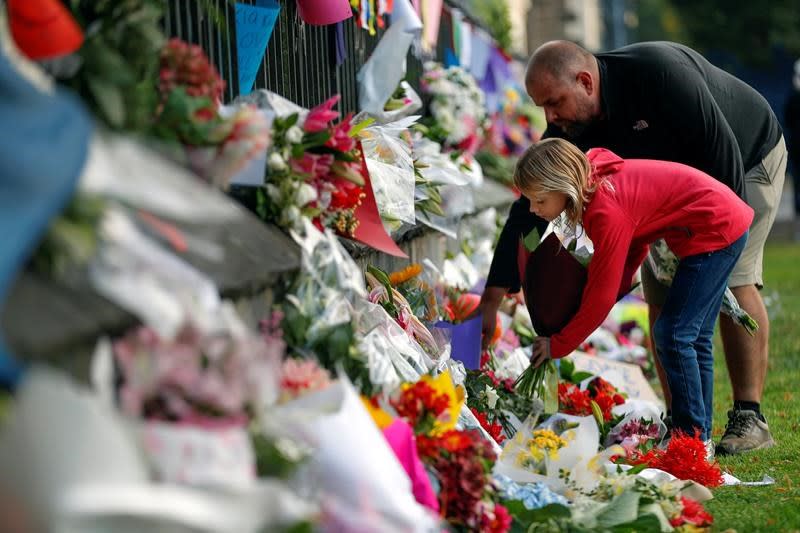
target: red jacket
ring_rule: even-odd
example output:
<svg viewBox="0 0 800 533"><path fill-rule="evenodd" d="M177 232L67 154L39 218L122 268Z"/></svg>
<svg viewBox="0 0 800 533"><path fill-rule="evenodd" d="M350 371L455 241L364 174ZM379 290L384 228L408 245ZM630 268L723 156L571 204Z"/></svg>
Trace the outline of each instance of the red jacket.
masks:
<svg viewBox="0 0 800 533"><path fill-rule="evenodd" d="M568 355L602 323L616 302L618 294L630 288L633 276L647 255L649 244L663 237L678 257L683 257L720 250L735 242L748 230L753 218L753 210L726 186L699 170L674 162L638 159L624 160L606 149L594 148L587 153L592 166L592 180L605 183L600 185L585 209L582 224L594 245L594 255L588 266L588 277L578 312L562 330L551 337L551 355L556 358Z"/></svg>

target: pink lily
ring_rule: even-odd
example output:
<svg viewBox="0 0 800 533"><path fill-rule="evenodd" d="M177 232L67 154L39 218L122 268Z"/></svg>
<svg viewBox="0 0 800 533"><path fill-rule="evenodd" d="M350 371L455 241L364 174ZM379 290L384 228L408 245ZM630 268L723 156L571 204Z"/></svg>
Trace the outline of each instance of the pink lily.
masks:
<svg viewBox="0 0 800 533"><path fill-rule="evenodd" d="M312 133L322 131L328 128L328 124L339 116L338 112L332 110L333 106L340 100L340 95L336 95L310 110L303 125L305 132Z"/></svg>

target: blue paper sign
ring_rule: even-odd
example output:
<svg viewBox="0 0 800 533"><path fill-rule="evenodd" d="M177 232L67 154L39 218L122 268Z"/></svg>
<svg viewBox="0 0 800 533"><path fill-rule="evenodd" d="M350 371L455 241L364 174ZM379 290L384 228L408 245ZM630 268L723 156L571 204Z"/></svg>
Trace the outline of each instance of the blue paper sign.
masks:
<svg viewBox="0 0 800 533"><path fill-rule="evenodd" d="M265 53L266 47L271 35L281 7L276 0L259 0L256 6L240 3L236 3L236 22L237 50L239 93L243 95L251 93L256 75Z"/></svg>
<svg viewBox="0 0 800 533"><path fill-rule="evenodd" d="M461 361L466 369L473 370L480 368L482 318L480 315L459 325L441 321L436 323L434 327L451 330L451 358Z"/></svg>

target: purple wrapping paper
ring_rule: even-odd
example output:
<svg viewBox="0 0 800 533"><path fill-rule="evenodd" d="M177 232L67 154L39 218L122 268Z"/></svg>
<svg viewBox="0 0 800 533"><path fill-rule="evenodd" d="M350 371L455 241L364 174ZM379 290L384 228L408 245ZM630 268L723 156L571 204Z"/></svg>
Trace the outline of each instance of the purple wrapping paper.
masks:
<svg viewBox="0 0 800 533"><path fill-rule="evenodd" d="M479 314L478 316L460 324L454 324L447 322L441 321L435 324L435 327L451 331L451 357L462 362L467 370L474 370L480 368L481 345L481 334L482 318Z"/></svg>

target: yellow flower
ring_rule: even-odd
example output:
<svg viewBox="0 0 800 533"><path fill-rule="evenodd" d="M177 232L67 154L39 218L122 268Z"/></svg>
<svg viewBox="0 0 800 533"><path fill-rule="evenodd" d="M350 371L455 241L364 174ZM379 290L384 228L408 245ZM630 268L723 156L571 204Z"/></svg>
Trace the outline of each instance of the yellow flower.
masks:
<svg viewBox="0 0 800 533"><path fill-rule="evenodd" d="M422 265L415 263L399 271L394 272L389 275L389 279L392 285L395 286L399 285L419 275L422 271Z"/></svg>
<svg viewBox="0 0 800 533"><path fill-rule="evenodd" d="M389 426L393 421L392 416L380 407L373 404L370 399L362 395L361 399L366 409L371 416L378 427L378 428L382 430Z"/></svg>
<svg viewBox="0 0 800 533"><path fill-rule="evenodd" d="M436 421L432 433L434 435L438 435L448 430L455 428L458 418L459 413L464 402L465 396L465 390L462 386L456 387L453 382L448 369L434 378L429 375L422 376L421 380L425 382L434 389L437 393L446 395L449 399L449 406L444 417Z"/></svg>

